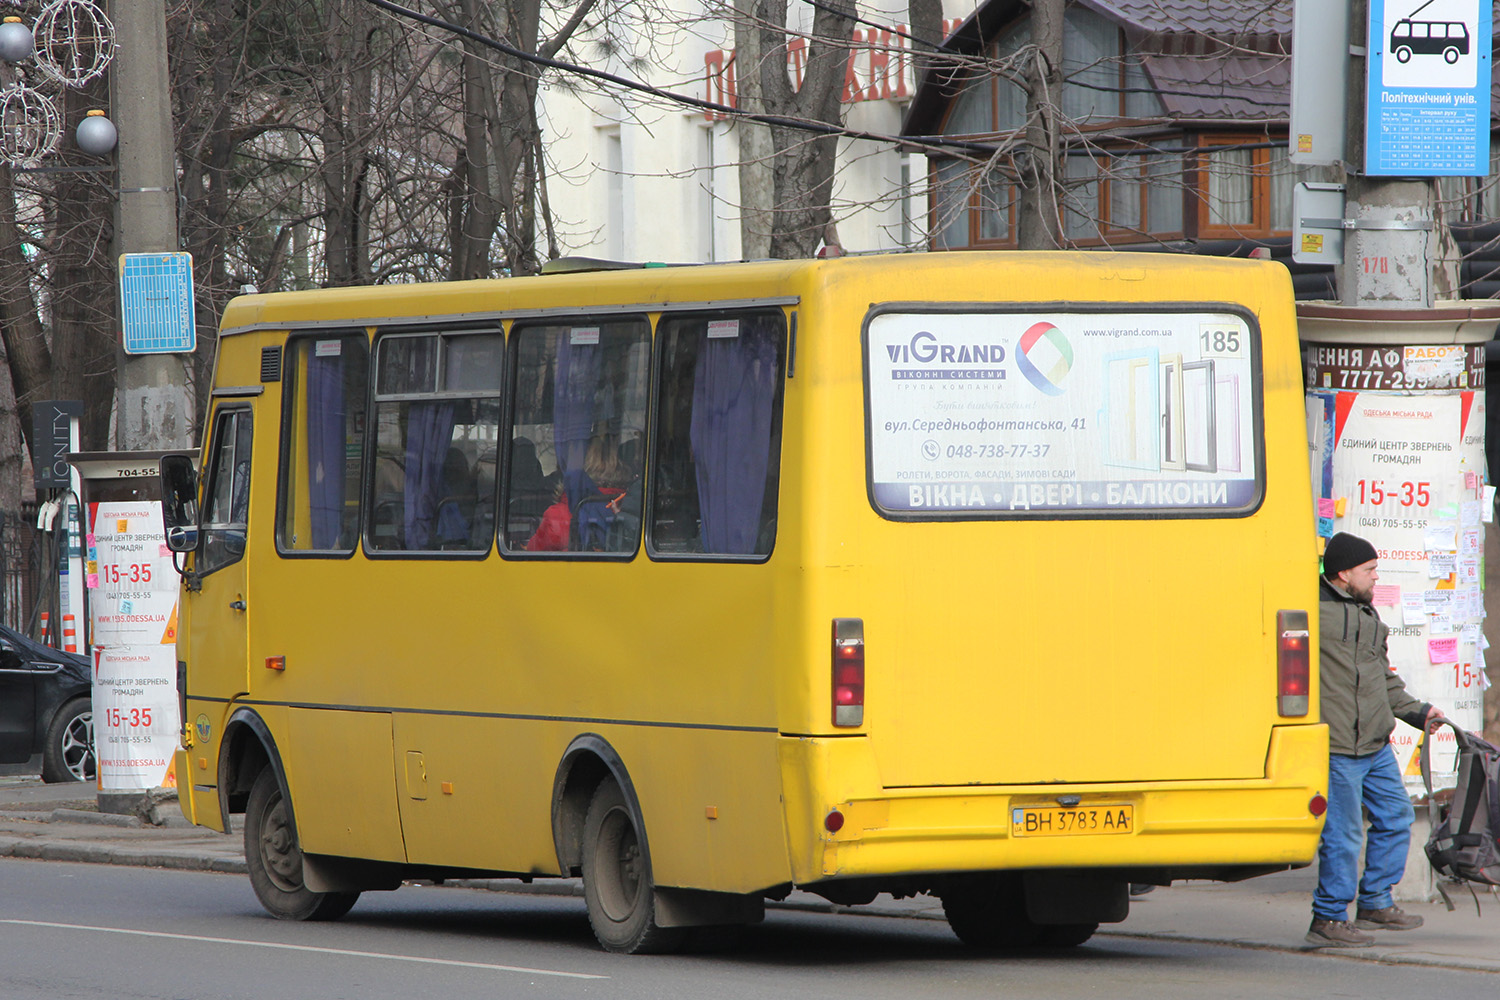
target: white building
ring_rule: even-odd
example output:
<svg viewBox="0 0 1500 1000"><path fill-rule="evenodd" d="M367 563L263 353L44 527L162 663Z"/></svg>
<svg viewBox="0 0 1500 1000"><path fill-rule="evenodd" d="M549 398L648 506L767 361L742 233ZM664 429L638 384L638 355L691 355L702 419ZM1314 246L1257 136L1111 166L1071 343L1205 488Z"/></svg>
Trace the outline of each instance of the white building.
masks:
<svg viewBox="0 0 1500 1000"><path fill-rule="evenodd" d="M617 88L584 92L552 76L539 95L544 142L548 150L547 198L557 218L559 247L567 254L640 261L698 262L740 260L739 135L746 126L708 111ZM899 152L894 141L915 85L907 52L905 4L899 0L865 0L853 36L845 90L847 128L892 137L893 141L841 139L832 208L841 245L849 252L926 246L926 157ZM733 24L708 13L708 5L692 0L670 0L679 9L674 23L653 23L651 36L626 39L627 45L651 64L646 71L615 58L595 67L667 91L726 104L734 104ZM973 10L973 0L945 1L945 32ZM811 26L813 7L794 1L789 15L794 32ZM796 78L799 45L791 45L789 72Z"/></svg>

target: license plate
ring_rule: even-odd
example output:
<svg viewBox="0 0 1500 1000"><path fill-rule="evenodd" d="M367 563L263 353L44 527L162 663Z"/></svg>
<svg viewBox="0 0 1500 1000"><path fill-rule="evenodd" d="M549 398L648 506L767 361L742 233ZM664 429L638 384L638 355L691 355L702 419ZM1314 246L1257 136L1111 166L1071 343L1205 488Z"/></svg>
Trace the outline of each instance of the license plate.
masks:
<svg viewBox="0 0 1500 1000"><path fill-rule="evenodd" d="M1071 807L1013 807L1012 812L1012 835L1018 837L1127 834L1134 831L1133 804L1100 804Z"/></svg>

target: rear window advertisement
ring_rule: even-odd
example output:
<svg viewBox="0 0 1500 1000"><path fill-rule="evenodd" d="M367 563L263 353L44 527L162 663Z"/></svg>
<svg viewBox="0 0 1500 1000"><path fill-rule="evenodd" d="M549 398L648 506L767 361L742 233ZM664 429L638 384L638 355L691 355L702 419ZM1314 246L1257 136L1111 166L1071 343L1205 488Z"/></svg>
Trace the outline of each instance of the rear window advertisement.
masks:
<svg viewBox="0 0 1500 1000"><path fill-rule="evenodd" d="M1256 440L1256 378L1254 333L1244 318L1232 312L1115 313L882 313L869 320L867 344L871 494L878 509L892 515L945 517L1054 514L1101 515L1161 511L1233 514L1254 509L1260 495Z"/></svg>

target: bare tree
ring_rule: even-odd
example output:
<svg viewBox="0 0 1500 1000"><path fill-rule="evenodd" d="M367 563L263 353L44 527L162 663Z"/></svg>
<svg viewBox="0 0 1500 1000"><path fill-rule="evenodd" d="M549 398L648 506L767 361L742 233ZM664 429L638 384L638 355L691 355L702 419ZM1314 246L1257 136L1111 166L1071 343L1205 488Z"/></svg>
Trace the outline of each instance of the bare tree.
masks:
<svg viewBox="0 0 1500 1000"><path fill-rule="evenodd" d="M795 87L787 72L788 60L787 0L756 0L752 22L760 37L760 59L754 67L742 67L741 74L755 72L766 112L774 117L839 127L843 121L843 90L855 9L853 0L825 0L815 7L811 30L807 38L805 68L800 87ZM772 143L773 212L768 254L776 258L810 257L830 233L833 221L830 205L837 154L837 137L832 134L817 134L786 124L773 123L769 127Z"/></svg>

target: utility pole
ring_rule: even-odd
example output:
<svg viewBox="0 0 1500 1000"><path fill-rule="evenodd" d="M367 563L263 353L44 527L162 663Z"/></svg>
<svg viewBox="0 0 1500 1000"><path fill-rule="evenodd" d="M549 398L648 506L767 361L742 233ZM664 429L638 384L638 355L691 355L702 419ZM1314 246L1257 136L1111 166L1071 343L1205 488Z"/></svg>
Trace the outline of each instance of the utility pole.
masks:
<svg viewBox="0 0 1500 1000"><path fill-rule="evenodd" d="M116 226L116 254L178 250L177 193L167 51L165 0L111 0L110 16L115 26L118 47L110 75L112 112L120 134L117 156L119 190ZM117 445L122 451L188 448L194 439L194 405L187 379L186 357L180 354L125 355L119 354L117 389Z"/></svg>
<svg viewBox="0 0 1500 1000"><path fill-rule="evenodd" d="M1430 308L1434 303L1432 253L1436 246L1436 184L1432 179L1372 177L1364 174L1365 144L1366 39L1368 0L1352 0L1350 11L1350 66L1346 132L1348 172L1346 176L1344 261L1338 284L1342 303L1347 306L1407 304L1419 308Z"/></svg>

